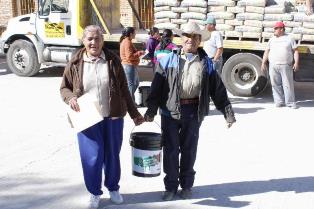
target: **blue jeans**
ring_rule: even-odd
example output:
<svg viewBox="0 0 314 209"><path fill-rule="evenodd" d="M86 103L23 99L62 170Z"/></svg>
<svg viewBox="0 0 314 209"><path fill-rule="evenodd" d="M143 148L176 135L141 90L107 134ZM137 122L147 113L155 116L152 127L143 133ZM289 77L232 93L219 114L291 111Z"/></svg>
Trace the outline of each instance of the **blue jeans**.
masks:
<svg viewBox="0 0 314 209"><path fill-rule="evenodd" d="M276 104L285 104L288 106L296 105L295 104L294 82L293 80L293 70L291 65L274 65L270 64L269 68L269 72L272 88L273 97Z"/></svg>
<svg viewBox="0 0 314 209"><path fill-rule="evenodd" d="M133 100L134 101L135 101L134 94L136 90L139 85L139 77L138 72L136 66L133 65L123 64L124 71L126 75L128 86L129 91Z"/></svg>
<svg viewBox="0 0 314 209"><path fill-rule="evenodd" d="M189 189L194 185L195 172L193 168L196 159L197 147L199 135L199 129L201 124L198 120L198 116L197 112L198 108L198 104L193 104L189 105L181 105L181 118L178 120L174 119L169 116L161 115L161 124L163 144L163 156L164 154L163 163L164 171L166 175L164 179L165 189L168 191L177 191L179 184L184 189Z"/></svg>

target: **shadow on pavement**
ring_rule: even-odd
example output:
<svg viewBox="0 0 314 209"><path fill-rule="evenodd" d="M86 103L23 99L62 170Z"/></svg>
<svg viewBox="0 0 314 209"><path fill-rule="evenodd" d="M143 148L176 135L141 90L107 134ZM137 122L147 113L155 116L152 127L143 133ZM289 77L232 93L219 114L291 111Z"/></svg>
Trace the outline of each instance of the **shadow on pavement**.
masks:
<svg viewBox="0 0 314 209"><path fill-rule="evenodd" d="M77 185L67 184L66 181L55 178L44 178L24 176L18 176L16 177L4 177L0 179L1 184L0 193L0 208L13 209L50 208L58 207L62 206L62 202L69 202L70 208L82 208L81 201L72 201L79 197L85 195L84 185ZM238 201L232 200L232 197L246 196L250 195L261 194L272 192L293 192L297 193L314 192L314 176L298 177L292 178L274 179L262 181L250 181L227 183L211 185L197 186L193 187L192 204L209 206L213 206L239 208L250 205L250 201ZM121 206L142 204L149 203L159 203L163 205L168 203L161 200L161 191L150 192L129 194L122 194L125 201ZM118 205L113 204L108 198L101 198L100 208L114 208ZM157 206L143 206L142 208L160 208ZM173 201L181 200L177 195ZM73 204L79 204L73 207ZM141 207L135 207L138 209Z"/></svg>
<svg viewBox="0 0 314 209"><path fill-rule="evenodd" d="M265 108L260 107L248 108L244 108L234 107L233 105L233 109L236 115L237 114L249 114L257 112L257 111L265 109ZM216 107L212 106L210 107L210 111L209 115L222 115L222 113L216 109L214 108Z"/></svg>
<svg viewBox="0 0 314 209"><path fill-rule="evenodd" d="M62 77L63 75L64 67L58 66L59 67L53 66L55 67L51 67L43 68L41 69L38 74L35 75L35 77Z"/></svg>
<svg viewBox="0 0 314 209"><path fill-rule="evenodd" d="M201 199L208 198L204 200L193 203L195 204L212 206L216 206L238 208L243 207L250 204L250 202L244 201L234 201L230 199L232 197L249 195L265 193L272 192L293 192L297 193L312 192L314 191L314 177L310 176L308 177L302 177L279 179L274 179L266 181L257 181L241 182L229 183L213 185L203 186L199 186L194 188L195 193L194 198L197 199Z"/></svg>
<svg viewBox="0 0 314 209"><path fill-rule="evenodd" d="M259 104L263 104L267 103L274 104L273 100L271 86L268 86L262 93L254 97L242 97L230 96L230 100L232 105L249 103L252 104L256 104L256 108L234 108L237 113L243 114L252 113L262 109L264 109L259 107ZM312 82L307 82L309 83L303 82L295 82L295 97L297 105L301 107L314 107L314 83Z"/></svg>
<svg viewBox="0 0 314 209"><path fill-rule="evenodd" d="M62 206L62 202L67 202L72 200L83 194L84 190L82 185L74 185L68 184L65 180L61 180L56 178L41 178L35 174L32 174L35 176L28 176L20 175L13 177L4 177L0 179L0 209L13 209L54 208Z"/></svg>
<svg viewBox="0 0 314 209"><path fill-rule="evenodd" d="M6 69L1 69L0 67L0 76L3 75L12 74L12 72L10 70Z"/></svg>
<svg viewBox="0 0 314 209"><path fill-rule="evenodd" d="M314 192L314 177L310 176L308 177L300 177L279 179L275 179L264 181L255 181L239 182L218 184L214 185L198 186L193 187L193 194L192 199L197 201L191 204L210 206L227 207L236 208L240 208L245 206L250 205L250 201L237 201L231 200L232 197L236 197L243 196L273 192L292 192L299 193L310 192ZM131 205L146 203L158 202L162 202L161 197L162 191L156 192L151 192L131 194L123 194L125 202L124 204ZM110 206L115 206L107 199L101 202L101 208L112 208ZM151 206L153 207L140 207L143 208L149 208L153 209L158 207ZM181 199L177 195L174 201ZM199 201L196 199L203 199Z"/></svg>

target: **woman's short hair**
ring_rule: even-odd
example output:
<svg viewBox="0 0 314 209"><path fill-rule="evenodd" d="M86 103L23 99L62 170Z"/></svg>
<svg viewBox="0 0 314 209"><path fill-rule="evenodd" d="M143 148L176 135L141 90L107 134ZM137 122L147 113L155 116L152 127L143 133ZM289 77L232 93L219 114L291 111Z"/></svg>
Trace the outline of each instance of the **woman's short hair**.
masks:
<svg viewBox="0 0 314 209"><path fill-rule="evenodd" d="M97 25L89 25L85 27L83 32L82 39L83 39L85 38L87 33L92 31L96 31L101 38L103 34L104 33L101 27Z"/></svg>

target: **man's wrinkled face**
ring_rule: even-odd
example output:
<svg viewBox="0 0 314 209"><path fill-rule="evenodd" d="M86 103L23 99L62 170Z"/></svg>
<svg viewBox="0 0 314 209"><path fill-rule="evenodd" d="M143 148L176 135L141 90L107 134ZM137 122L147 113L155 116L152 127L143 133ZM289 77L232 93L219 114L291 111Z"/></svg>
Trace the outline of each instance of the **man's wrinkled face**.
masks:
<svg viewBox="0 0 314 209"><path fill-rule="evenodd" d="M182 45L184 52L189 53L196 53L199 46L201 42L201 35L197 34L189 34L183 33L182 40Z"/></svg>
<svg viewBox="0 0 314 209"><path fill-rule="evenodd" d="M86 49L88 55L95 56L99 56L101 53L103 45L104 44L103 41L102 35L100 34L95 30L93 31L88 31L83 39L83 43Z"/></svg>

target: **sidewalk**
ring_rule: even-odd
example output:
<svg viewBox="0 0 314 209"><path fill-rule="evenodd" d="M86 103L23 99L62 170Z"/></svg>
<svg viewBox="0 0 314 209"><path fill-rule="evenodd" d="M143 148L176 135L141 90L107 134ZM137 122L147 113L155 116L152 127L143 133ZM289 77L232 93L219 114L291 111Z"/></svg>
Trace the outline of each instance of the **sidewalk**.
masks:
<svg viewBox="0 0 314 209"><path fill-rule="evenodd" d="M196 175L192 199L188 200L182 200L178 197L173 201L167 202L161 201L161 194L164 190L163 181L164 174L151 178L141 178L132 175L131 150L129 143L129 136L134 126L132 120L127 116L125 120L124 138L121 154L121 162L122 174L120 184L120 189L125 201L122 205L115 205L110 202L108 192L104 189L100 209L288 209L314 209L314 180L313 123L306 120L313 114L314 100L314 83L296 84L296 92L298 104L301 108L294 110L284 107L274 109L270 91L266 91L264 97L250 98L231 97L231 100L236 113L237 123L227 130L223 116L215 110L211 110L211 115L204 120L201 127L197 158L195 166ZM89 196L84 186L77 142L75 132L69 128L65 114L64 104L61 100L58 90L62 77L19 77L12 74L0 76L0 89L6 89L0 93L0 203L0 208L11 209L85 209ZM155 120L160 124L160 117L156 116ZM145 108L140 108L141 113L145 113Z"/></svg>

